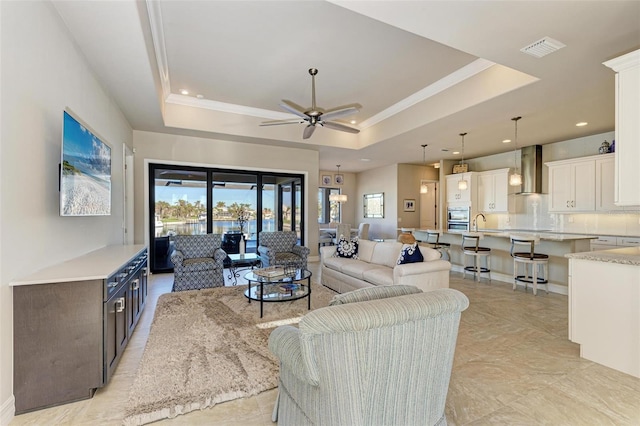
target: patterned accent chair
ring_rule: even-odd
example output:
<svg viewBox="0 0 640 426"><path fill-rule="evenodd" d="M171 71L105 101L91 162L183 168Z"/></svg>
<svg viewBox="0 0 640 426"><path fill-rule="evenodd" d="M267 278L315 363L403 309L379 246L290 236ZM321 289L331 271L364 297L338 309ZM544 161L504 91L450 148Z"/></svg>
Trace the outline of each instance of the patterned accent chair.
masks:
<svg viewBox="0 0 640 426"><path fill-rule="evenodd" d="M470 304L465 294L453 289L439 289L427 292L411 291L394 286L358 289L335 297L331 306L313 311L305 315L297 327L281 325L270 334L269 348L280 360L279 392L272 420L281 425L420 425L446 425L445 406L461 314Z"/></svg>
<svg viewBox="0 0 640 426"><path fill-rule="evenodd" d="M307 269L307 260L310 250L308 247L297 245L297 234L292 231L276 231L274 232L260 232L259 239L258 253L262 261L263 267L278 265L285 266L294 266L301 269Z"/></svg>
<svg viewBox="0 0 640 426"><path fill-rule="evenodd" d="M227 255L225 251L221 249L222 240L220 234L206 234L202 235L178 235L174 237L175 247L170 259L174 265L174 283L172 291L190 290L224 286L223 263Z"/></svg>

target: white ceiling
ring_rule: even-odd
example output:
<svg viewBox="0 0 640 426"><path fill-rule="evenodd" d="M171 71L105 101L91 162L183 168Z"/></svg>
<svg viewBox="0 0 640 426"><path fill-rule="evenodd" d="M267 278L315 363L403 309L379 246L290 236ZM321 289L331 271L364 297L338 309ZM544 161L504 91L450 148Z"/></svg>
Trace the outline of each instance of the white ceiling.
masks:
<svg viewBox="0 0 640 426"><path fill-rule="evenodd" d="M427 144L426 162L459 158L460 132L465 132L465 159L512 150L514 145L501 143L514 135L512 116L524 117L518 124L518 146L545 144L614 130L614 73L601 63L640 47L640 1L384 1L99 1L53 1L78 45L135 130L176 133L243 142L303 147L320 151L320 169L333 169L341 163L341 170L355 172L396 163L422 163L422 144ZM310 139L302 140L303 124L259 127L261 121L289 117L278 105L283 98L308 108L311 104L311 78L306 70L317 67L316 88L318 106L327 109L358 102L363 108L353 117L362 131L356 135L320 127ZM548 35L567 46L541 59L522 53L520 49ZM575 127L578 121L587 121L589 126ZM188 96L180 95L182 88L191 92Z"/></svg>

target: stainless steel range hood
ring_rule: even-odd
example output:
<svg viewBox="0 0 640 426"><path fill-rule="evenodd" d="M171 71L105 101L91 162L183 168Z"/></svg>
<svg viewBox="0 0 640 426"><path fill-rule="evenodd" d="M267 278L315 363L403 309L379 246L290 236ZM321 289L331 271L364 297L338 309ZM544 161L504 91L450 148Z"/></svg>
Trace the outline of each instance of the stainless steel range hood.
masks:
<svg viewBox="0 0 640 426"><path fill-rule="evenodd" d="M538 194L542 193L542 145L533 145L531 146L523 147L521 150L521 170L523 183L519 194Z"/></svg>

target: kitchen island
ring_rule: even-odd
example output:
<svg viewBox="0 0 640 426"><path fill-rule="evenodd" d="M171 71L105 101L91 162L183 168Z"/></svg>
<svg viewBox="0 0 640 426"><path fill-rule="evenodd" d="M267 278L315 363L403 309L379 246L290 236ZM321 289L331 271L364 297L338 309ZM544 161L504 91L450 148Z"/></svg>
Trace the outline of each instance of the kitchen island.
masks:
<svg viewBox="0 0 640 426"><path fill-rule="evenodd" d="M568 295L568 260L565 255L571 253L586 252L590 250L590 240L597 238L593 235L572 234L535 230L478 229L483 235L480 245L491 248L491 277L496 280L513 283L513 260L510 254L510 235L514 234L539 237L540 241L535 247L536 252L543 253L549 255L549 292ZM452 270L463 272L463 257L461 249L462 231L445 231L440 238L440 242L449 243L451 246L450 250ZM417 240L426 240L426 230L417 230L413 233Z"/></svg>
<svg viewBox="0 0 640 426"><path fill-rule="evenodd" d="M569 339L580 345L580 356L584 358L640 378L640 247L628 247L624 248L582 253L568 254L569 264Z"/></svg>

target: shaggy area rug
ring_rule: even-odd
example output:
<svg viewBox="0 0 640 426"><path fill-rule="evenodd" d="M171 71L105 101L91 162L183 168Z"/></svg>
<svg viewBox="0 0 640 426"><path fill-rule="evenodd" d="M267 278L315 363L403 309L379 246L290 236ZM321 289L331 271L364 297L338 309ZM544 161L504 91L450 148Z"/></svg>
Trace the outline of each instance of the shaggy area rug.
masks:
<svg viewBox="0 0 640 426"><path fill-rule="evenodd" d="M296 323L307 311L307 298L288 302L264 303L264 318L259 318L259 303L254 301L249 304L244 294L247 286L239 286L169 293L159 297L147 343L130 392L124 421L124 425L139 425L213 406L218 403L254 395L277 386L279 370L276 358L269 352L267 345L268 337L274 326L286 323ZM312 282L312 310L326 306L336 293Z"/></svg>

